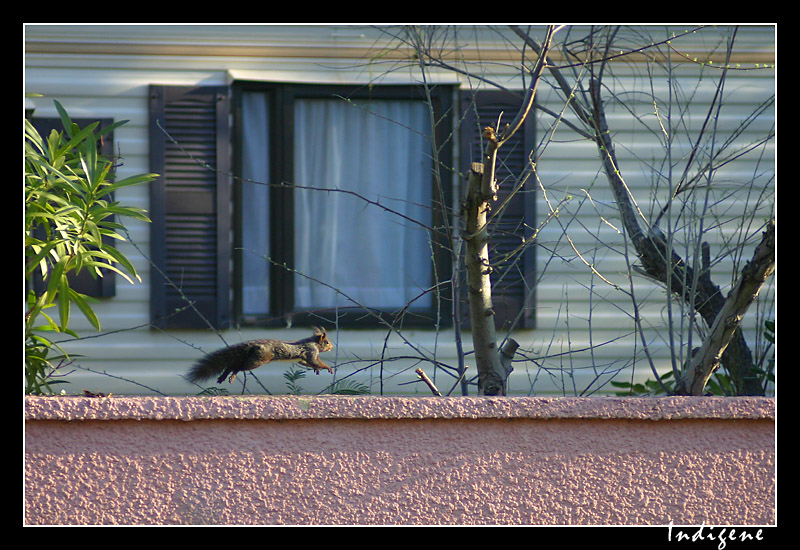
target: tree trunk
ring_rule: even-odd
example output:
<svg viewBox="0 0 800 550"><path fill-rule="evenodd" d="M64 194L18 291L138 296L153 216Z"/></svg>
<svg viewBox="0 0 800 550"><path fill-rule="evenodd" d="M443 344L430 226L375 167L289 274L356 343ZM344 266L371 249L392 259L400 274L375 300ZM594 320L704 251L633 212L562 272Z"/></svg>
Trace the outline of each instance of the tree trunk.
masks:
<svg viewBox="0 0 800 550"><path fill-rule="evenodd" d="M473 345L478 373L478 395L505 395L508 372L504 367L497 347L490 277L491 272L488 247L489 242L487 220L490 211L493 194L483 192L484 167L483 163L472 163L464 209L465 227L467 286Z"/></svg>
<svg viewBox="0 0 800 550"><path fill-rule="evenodd" d="M474 351L478 373L479 395L506 395L506 379L512 370L511 362L518 345L513 339L508 339L500 351L497 346L490 274L492 270L489 259L489 241L487 219L497 195L497 184L495 178L495 168L497 151L522 125L532 109L539 80L546 64L546 59L556 27L549 25L543 47L537 52L539 56L531 72L531 81L520 108L512 122L501 129L488 126L482 131L487 144L482 163L472 163L463 213L466 219L465 227L467 286Z"/></svg>

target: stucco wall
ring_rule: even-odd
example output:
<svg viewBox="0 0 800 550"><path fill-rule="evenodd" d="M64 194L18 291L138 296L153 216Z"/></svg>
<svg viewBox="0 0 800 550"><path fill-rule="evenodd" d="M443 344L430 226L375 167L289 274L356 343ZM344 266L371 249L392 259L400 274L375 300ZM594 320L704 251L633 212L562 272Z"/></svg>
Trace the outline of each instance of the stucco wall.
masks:
<svg viewBox="0 0 800 550"><path fill-rule="evenodd" d="M453 398L291 397L133 398L27 397L26 404L25 516L27 524L669 524L773 524L775 520L775 401L763 398Z"/></svg>

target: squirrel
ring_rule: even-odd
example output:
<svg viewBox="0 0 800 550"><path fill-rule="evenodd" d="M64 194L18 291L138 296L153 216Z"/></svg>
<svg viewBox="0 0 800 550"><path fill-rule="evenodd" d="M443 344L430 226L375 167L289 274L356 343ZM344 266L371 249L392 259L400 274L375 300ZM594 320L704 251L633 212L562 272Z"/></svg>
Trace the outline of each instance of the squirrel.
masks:
<svg viewBox="0 0 800 550"><path fill-rule="evenodd" d="M274 361L293 361L314 370L317 375L322 368L333 373L333 369L319 358L319 353L333 350L333 345L328 338L325 329L315 327L312 336L294 342L266 339L247 341L217 350L207 355L195 363L184 377L188 381L196 383L218 376L217 383L221 384L227 377L231 384L239 372L252 370L264 364Z"/></svg>

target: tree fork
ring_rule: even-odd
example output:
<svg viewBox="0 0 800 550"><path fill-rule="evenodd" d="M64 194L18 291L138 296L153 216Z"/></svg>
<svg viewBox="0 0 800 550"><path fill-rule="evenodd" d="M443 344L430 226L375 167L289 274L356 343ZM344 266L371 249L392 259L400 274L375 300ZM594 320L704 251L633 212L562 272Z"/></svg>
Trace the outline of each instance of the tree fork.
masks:
<svg viewBox="0 0 800 550"><path fill-rule="evenodd" d="M723 354L733 339L741 321L749 307L756 298L762 286L775 270L775 221L773 217L768 223L760 243L755 250L752 258L745 266L738 281L727 297L702 345L692 357L676 391L680 394L697 396L701 395L709 379L719 366Z"/></svg>

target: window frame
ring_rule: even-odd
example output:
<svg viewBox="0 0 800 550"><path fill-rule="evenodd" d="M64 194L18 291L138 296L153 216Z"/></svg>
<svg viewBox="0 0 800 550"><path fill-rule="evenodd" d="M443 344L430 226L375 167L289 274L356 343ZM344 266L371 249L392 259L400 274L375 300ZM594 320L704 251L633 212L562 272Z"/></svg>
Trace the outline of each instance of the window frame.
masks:
<svg viewBox="0 0 800 550"><path fill-rule="evenodd" d="M294 194L291 187L277 184L294 181L294 102L299 99L331 98L342 97L356 101L368 99L425 100L426 93L423 87L414 85L381 85L373 86L338 84L321 84L236 81L232 83L233 115L233 170L237 182L241 183L242 165L242 95L248 91L262 92L268 96L270 159L270 256L275 260L270 266L270 311L265 315L244 314L242 304L242 233L247 230L241 212L242 199L241 185L234 185L233 204L234 219L233 236L233 317L242 326L274 326L318 324L357 327L377 326L381 321L391 323L401 320L404 326L432 326L450 323L452 294L449 282L452 270L452 257L445 232L452 223L452 135L452 110L455 87L441 86L429 90L436 123L435 143L440 147L438 154L441 178L440 190L432 173L431 178L433 217L433 227L441 229L433 234L435 274L439 284L430 309L423 312L397 312L367 308L343 308L308 312L294 310L294 273L281 265L294 266Z"/></svg>

